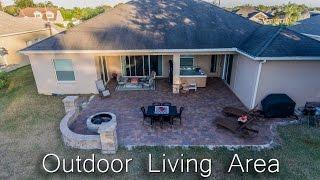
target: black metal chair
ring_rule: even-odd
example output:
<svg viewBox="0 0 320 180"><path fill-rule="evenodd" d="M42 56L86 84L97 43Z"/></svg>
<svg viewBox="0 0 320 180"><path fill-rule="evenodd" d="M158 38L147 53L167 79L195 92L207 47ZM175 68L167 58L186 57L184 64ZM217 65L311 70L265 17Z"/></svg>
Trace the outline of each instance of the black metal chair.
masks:
<svg viewBox="0 0 320 180"><path fill-rule="evenodd" d="M152 106L160 106L163 105L159 102L154 102L153 101Z"/></svg>
<svg viewBox="0 0 320 180"><path fill-rule="evenodd" d="M146 112L145 108L143 107L140 108L143 114L143 125L145 121L147 118L150 118L151 122L151 126L152 124L152 116L148 115Z"/></svg>
<svg viewBox="0 0 320 180"><path fill-rule="evenodd" d="M182 114L184 110L184 107L180 107L180 109L179 113L178 113L172 117L172 121L175 119L179 119L180 121L180 126L182 123ZM173 125L173 122L172 123Z"/></svg>
<svg viewBox="0 0 320 180"><path fill-rule="evenodd" d="M173 105L169 102L165 102L160 105L164 106L169 106Z"/></svg>

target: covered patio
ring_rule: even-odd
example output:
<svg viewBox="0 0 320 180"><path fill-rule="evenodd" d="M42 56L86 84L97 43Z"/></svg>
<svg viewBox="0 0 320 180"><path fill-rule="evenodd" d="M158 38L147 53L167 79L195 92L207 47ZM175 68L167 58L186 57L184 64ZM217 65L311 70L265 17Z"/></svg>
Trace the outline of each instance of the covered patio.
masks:
<svg viewBox="0 0 320 180"><path fill-rule="evenodd" d="M270 131L270 125L275 121L262 121L254 123L254 127L260 131L257 136L247 139L241 138L224 129L217 128L214 122L215 117L222 116L221 109L226 106L233 106L245 109L243 105L221 79L217 78L208 78L207 88L199 88L196 92L192 92L186 96L182 96L178 94L173 94L169 84L167 83L168 79L157 79L156 91L114 91L116 85L116 81L110 81L108 85L112 95L104 100L97 96L91 102L80 114L75 122L71 124L70 129L77 133L86 134L93 134L86 127L86 119L93 114L100 112L111 112L116 114L118 123L117 132L119 145L128 147L133 146L155 146L159 145L170 146L208 146L231 145L261 145L269 143L273 137ZM143 116L140 110L141 106L147 107L154 102L170 102L178 107L185 107L182 117L182 125L177 122L172 126L166 122L162 128L157 124L152 127L146 123L143 125Z"/></svg>

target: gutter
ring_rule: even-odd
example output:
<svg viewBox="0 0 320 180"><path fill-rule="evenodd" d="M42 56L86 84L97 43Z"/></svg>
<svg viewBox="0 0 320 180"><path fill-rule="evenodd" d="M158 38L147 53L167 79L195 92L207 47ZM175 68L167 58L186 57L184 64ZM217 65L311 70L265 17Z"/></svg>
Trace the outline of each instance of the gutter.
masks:
<svg viewBox="0 0 320 180"><path fill-rule="evenodd" d="M17 35L30 33L42 31L52 29L50 28L46 28L42 29L29 31L25 31L21 32L13 33L8 34L0 35L0 37L5 37Z"/></svg>
<svg viewBox="0 0 320 180"><path fill-rule="evenodd" d="M276 60L281 60L286 61L284 60L296 61L303 60L316 61L320 61L320 56L294 56L272 57L261 57L253 56L245 52L238 48L217 48L215 49L151 49L123 50L32 50L34 51L23 50L19 51L19 53L27 55L32 54L89 54L101 54L110 55L133 54L144 54L142 53L151 54L155 54L170 55L173 53L182 53L187 55L198 54L203 54L222 53L226 52L231 54L234 53L238 53L247 57L253 60L259 61Z"/></svg>
<svg viewBox="0 0 320 180"><path fill-rule="evenodd" d="M254 89L254 92L251 104L251 107L249 108L254 109L256 105L257 94L259 86L260 79L261 75L262 65L266 63L268 61L264 60L259 62L258 72L256 77L256 81Z"/></svg>

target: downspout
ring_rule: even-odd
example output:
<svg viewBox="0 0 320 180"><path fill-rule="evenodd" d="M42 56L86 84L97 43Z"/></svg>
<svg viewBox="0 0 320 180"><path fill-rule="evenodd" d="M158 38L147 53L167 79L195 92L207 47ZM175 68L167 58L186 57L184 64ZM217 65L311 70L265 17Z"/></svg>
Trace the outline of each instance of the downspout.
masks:
<svg viewBox="0 0 320 180"><path fill-rule="evenodd" d="M255 108L257 104L256 103L257 94L259 86L259 84L261 73L262 65L266 63L266 60L262 60L264 61L260 61L259 64L258 71L256 79L255 87L254 88L254 92L252 100L250 109L254 109Z"/></svg>

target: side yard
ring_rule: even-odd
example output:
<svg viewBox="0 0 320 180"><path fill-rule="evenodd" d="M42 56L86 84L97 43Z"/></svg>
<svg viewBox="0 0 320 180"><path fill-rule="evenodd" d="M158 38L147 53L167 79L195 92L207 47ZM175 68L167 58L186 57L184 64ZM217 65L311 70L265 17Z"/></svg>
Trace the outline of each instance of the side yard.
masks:
<svg viewBox="0 0 320 180"><path fill-rule="evenodd" d="M320 130L318 129L294 125L286 127L282 127L278 129L280 135L282 139L282 146L272 150L254 151L247 149L241 149L232 151L222 148L211 150L204 148L191 148L187 149L181 148L147 147L137 148L129 151L121 147L117 155L108 156L100 154L100 151L87 151L72 149L64 146L61 139L59 129L59 124L61 119L64 115L64 111L61 97L45 96L37 94L35 84L30 66L19 69L10 73L9 78L9 87L0 91L0 178L12 178L16 179L20 177L29 178L43 178L46 176L50 178L65 178L68 175L60 173L54 174L45 174L41 167L42 159L46 153L54 153L63 158L72 159L79 155L82 158L89 158L92 153L96 153L97 158L104 158L109 159L118 158L123 159L130 158L134 159L129 169L130 173L114 174L94 174L95 177L84 174L68 174L69 177L73 177L100 178L113 177L117 179L146 179L152 177L160 177L147 172L147 159L149 153L158 158L156 165L160 163L163 153L168 158L173 160L180 157L183 153L185 158L194 158L199 159L208 158L212 159L213 174L210 178L223 179L245 178L254 179L252 178L298 179L304 178L309 179L314 179L320 176ZM228 167L235 152L242 158L263 158L267 160L274 157L280 161L280 173L276 174L264 174L250 173L244 174L237 172L227 173ZM197 179L201 177L198 173L191 174L183 173L166 173L163 178L190 179Z"/></svg>

